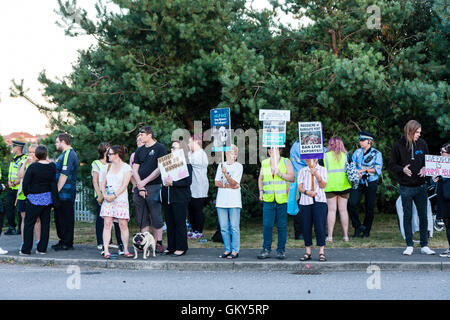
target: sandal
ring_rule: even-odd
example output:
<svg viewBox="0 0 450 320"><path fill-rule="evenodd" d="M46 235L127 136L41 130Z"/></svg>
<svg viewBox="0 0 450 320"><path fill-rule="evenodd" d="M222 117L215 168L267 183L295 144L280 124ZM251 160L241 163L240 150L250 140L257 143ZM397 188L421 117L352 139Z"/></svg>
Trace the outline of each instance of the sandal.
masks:
<svg viewBox="0 0 450 320"><path fill-rule="evenodd" d="M239 253L234 254L236 255L232 254L228 255L227 259L235 259L239 257Z"/></svg>
<svg viewBox="0 0 450 320"><path fill-rule="evenodd" d="M326 256L323 254L319 254L319 261L324 262L322 261L327 261Z"/></svg>
<svg viewBox="0 0 450 320"><path fill-rule="evenodd" d="M299 259L301 261L306 261L311 260L311 254L306 254L305 252L304 256Z"/></svg>
<svg viewBox="0 0 450 320"><path fill-rule="evenodd" d="M104 256L104 259L110 259L111 258L111 254L104 254L103 258Z"/></svg>
<svg viewBox="0 0 450 320"><path fill-rule="evenodd" d="M219 258L228 258L226 257L230 256L231 252L227 253L224 253L219 256Z"/></svg>
<svg viewBox="0 0 450 320"><path fill-rule="evenodd" d="M130 258L134 257L134 254L133 254L129 252L123 255L125 256L123 257Z"/></svg>

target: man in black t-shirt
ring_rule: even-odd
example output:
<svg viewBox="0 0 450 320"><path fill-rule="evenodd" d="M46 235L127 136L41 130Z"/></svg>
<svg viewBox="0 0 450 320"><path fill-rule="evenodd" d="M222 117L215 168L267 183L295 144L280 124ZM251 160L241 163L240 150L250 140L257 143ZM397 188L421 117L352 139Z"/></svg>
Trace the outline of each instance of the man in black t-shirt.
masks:
<svg viewBox="0 0 450 320"><path fill-rule="evenodd" d="M154 139L152 127L144 126L139 131L139 137L144 144L136 150L134 158L133 169L133 177L135 178L137 185L133 192L133 199L135 207L137 222L142 233L150 230L150 217L152 225L152 232L157 243L156 248L156 253L162 253L164 250L162 243L163 225L164 225L161 211L160 192L162 183L157 159L167 154L167 150L165 146L158 142Z"/></svg>

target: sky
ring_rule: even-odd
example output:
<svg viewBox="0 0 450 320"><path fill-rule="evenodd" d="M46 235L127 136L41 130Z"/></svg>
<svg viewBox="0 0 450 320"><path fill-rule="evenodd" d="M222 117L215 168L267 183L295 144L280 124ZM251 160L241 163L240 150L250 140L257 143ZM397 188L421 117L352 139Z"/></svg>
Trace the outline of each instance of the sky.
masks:
<svg viewBox="0 0 450 320"><path fill-rule="evenodd" d="M0 7L0 134L5 135L16 132L24 131L33 134L44 134L50 132L47 119L36 107L23 98L10 98L11 79L20 82L23 78L25 88L29 88L28 95L36 102L43 105L49 105L42 95L43 86L37 80L39 73L45 70L48 77L53 80L61 79L72 71L72 63L76 62L79 50L87 49L90 45L95 44L95 38L84 36L74 38L66 36L63 29L54 22L61 20L55 11L58 7L57 0L0 0ZM78 6L87 10L91 18L95 17L95 0L77 0ZM253 9L261 9L269 5L267 0L253 0ZM296 24L294 20L282 15L282 21Z"/></svg>

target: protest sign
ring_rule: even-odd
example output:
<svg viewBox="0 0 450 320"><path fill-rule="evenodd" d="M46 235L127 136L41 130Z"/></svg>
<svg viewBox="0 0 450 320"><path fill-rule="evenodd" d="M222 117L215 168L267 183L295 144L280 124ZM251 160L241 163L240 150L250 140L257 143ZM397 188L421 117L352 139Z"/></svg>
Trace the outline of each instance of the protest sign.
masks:
<svg viewBox="0 0 450 320"><path fill-rule="evenodd" d="M177 181L189 176L189 172L187 166L185 155L183 150L179 149L165 156L158 158L158 166L160 170L162 180L166 179L167 177L171 177L173 181Z"/></svg>
<svg viewBox="0 0 450 320"><path fill-rule="evenodd" d="M211 129L211 135L213 138L213 143L212 152L231 151L231 137L231 127L230 108L222 108L220 109L213 109L210 111Z"/></svg>
<svg viewBox="0 0 450 320"><path fill-rule="evenodd" d="M259 120L263 122L263 147L285 147L286 139L286 122L290 120L290 110L268 110L261 109L259 112Z"/></svg>
<svg viewBox="0 0 450 320"><path fill-rule="evenodd" d="M323 142L322 123L318 121L316 122L299 122L298 125L299 133L300 155L300 159L323 159Z"/></svg>
<svg viewBox="0 0 450 320"><path fill-rule="evenodd" d="M430 155L425 155L425 160L426 176L440 176L444 178L450 178L450 157Z"/></svg>

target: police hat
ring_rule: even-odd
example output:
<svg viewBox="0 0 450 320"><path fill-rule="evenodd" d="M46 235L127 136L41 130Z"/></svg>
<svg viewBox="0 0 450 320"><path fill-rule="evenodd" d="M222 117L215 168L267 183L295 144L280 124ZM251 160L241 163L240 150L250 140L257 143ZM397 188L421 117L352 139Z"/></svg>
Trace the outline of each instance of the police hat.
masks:
<svg viewBox="0 0 450 320"><path fill-rule="evenodd" d="M360 132L359 133L359 137L360 141L367 140L374 140L374 135L368 132L362 131Z"/></svg>
<svg viewBox="0 0 450 320"><path fill-rule="evenodd" d="M15 147L15 146L24 147L26 143L24 142L19 141L15 140L12 141L12 146Z"/></svg>

